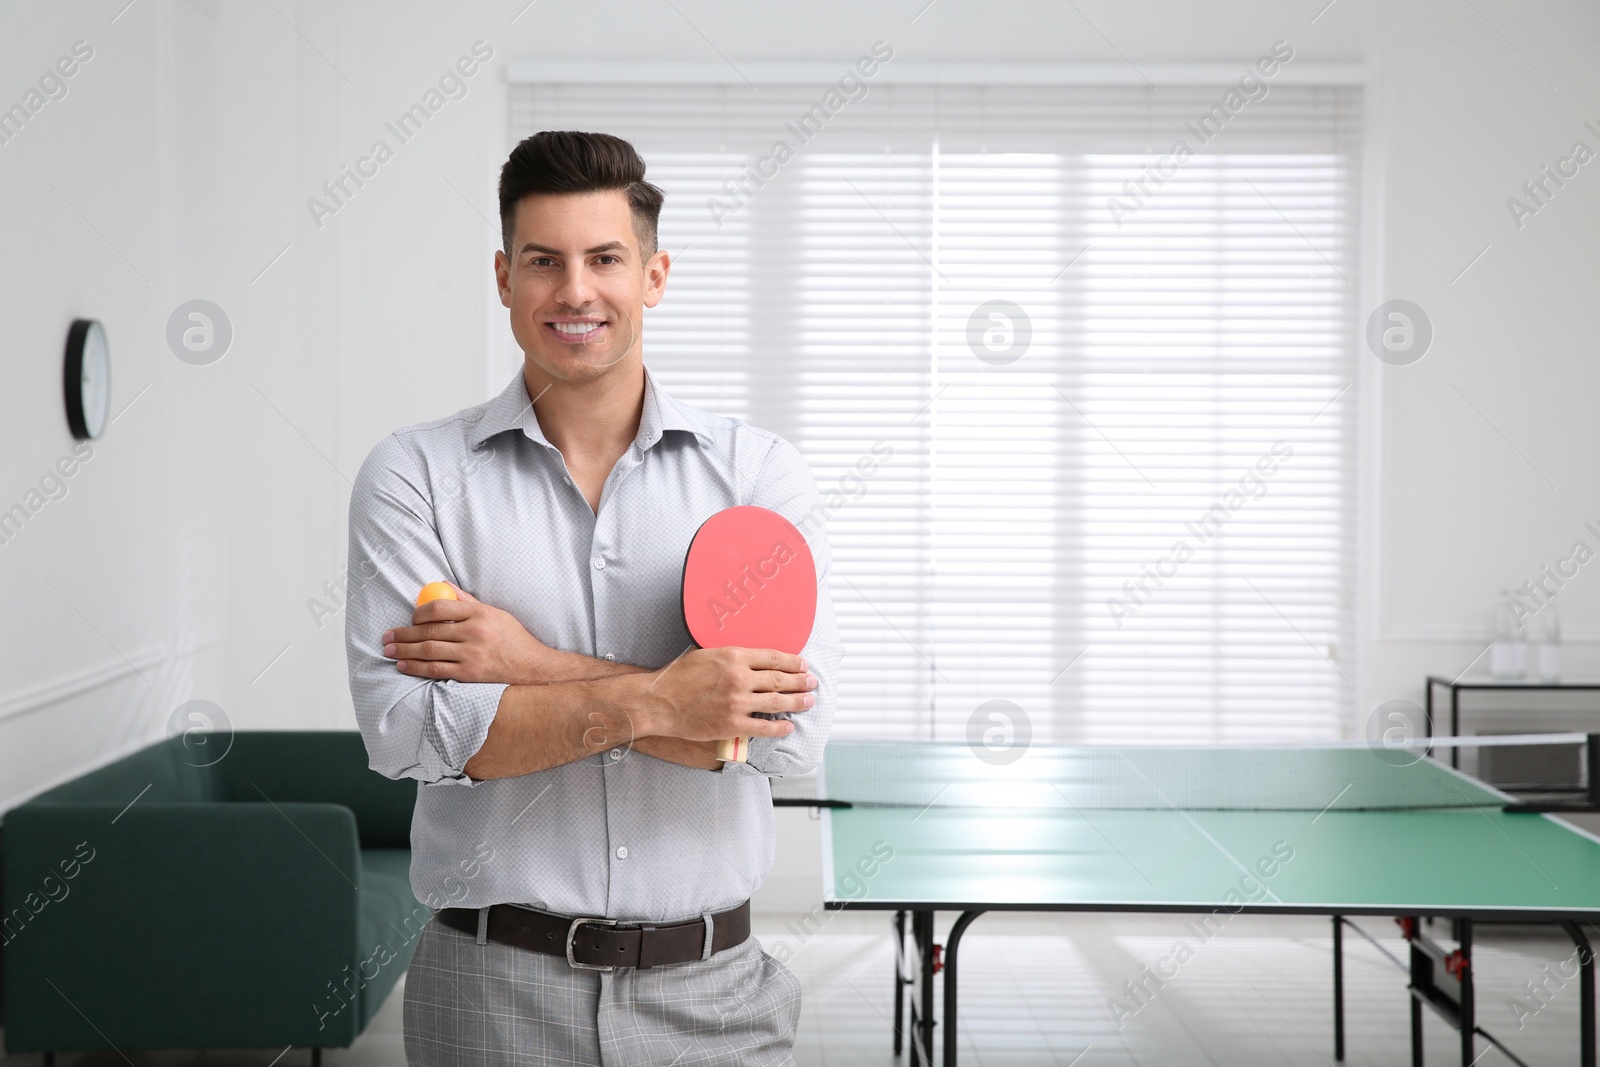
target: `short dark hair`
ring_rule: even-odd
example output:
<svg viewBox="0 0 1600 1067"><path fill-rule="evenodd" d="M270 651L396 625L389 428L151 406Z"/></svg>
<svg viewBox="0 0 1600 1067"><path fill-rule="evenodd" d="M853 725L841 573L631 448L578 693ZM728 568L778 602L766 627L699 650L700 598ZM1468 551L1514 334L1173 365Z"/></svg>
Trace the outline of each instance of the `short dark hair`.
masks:
<svg viewBox="0 0 1600 1067"><path fill-rule="evenodd" d="M510 256L516 206L525 196L541 194L577 194L610 190L624 191L629 200L635 231L646 259L657 251L657 232L664 191L644 179L646 165L630 142L609 134L589 132L545 130L525 138L512 151L500 174L499 201L504 251Z"/></svg>

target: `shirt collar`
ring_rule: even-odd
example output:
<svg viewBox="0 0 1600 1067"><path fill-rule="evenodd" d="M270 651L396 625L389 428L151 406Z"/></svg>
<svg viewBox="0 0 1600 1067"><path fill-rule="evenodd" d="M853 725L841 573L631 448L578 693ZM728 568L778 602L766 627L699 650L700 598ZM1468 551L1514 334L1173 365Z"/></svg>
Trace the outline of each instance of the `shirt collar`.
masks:
<svg viewBox="0 0 1600 1067"><path fill-rule="evenodd" d="M667 430L693 434L702 445L711 445L712 439L704 412L680 403L665 390L647 367L644 403L636 442L641 449L648 449L658 442Z"/></svg>
<svg viewBox="0 0 1600 1067"><path fill-rule="evenodd" d="M712 439L703 414L679 402L666 391L646 367L644 401L635 442L642 451L653 447L669 430L693 434L702 445L710 444ZM532 409L521 366L501 393L486 404L471 437L471 447L476 448L491 437L511 429L521 429L527 437L547 446L551 444L545 436Z"/></svg>

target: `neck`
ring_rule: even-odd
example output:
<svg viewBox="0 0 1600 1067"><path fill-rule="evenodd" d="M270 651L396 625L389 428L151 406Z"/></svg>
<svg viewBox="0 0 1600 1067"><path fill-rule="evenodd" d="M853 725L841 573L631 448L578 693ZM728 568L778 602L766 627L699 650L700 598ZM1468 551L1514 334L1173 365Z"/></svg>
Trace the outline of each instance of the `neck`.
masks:
<svg viewBox="0 0 1600 1067"><path fill-rule="evenodd" d="M636 438L642 413L645 379L642 362L630 361L593 380L573 383L556 380L543 373L530 362L525 363L523 377L529 398L534 400L535 414L544 436L566 456L616 461Z"/></svg>

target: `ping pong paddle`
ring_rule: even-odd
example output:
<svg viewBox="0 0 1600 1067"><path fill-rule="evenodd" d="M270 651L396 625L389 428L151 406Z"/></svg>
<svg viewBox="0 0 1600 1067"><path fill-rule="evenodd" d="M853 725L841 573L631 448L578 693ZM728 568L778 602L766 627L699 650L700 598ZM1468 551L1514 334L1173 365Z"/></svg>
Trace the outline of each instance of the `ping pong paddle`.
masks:
<svg viewBox="0 0 1600 1067"><path fill-rule="evenodd" d="M740 647L773 649L798 656L809 638L816 612L817 580L814 560L803 536L793 524L772 510L756 506L737 506L715 513L698 528L685 556L681 598L684 621L691 637L700 648ZM717 757L726 762L746 762L751 738L743 737L719 741Z"/></svg>

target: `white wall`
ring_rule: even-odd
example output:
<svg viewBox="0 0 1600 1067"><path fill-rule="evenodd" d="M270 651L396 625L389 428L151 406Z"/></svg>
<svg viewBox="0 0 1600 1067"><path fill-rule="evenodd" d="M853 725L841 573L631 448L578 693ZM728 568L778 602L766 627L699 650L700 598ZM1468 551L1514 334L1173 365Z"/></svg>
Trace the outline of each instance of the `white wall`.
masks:
<svg viewBox="0 0 1600 1067"><path fill-rule="evenodd" d="M1600 520L1591 307L1600 269L1592 252L1600 205L1600 164L1590 165L1519 231L1504 202L1579 137L1600 148L1581 122L1600 118L1595 11L1573 1L1530 8L1452 2L1296 4L1019 4L821 3L800 8L727 2L457 5L142 1L119 18L41 7L2 16L0 100L9 101L76 39L91 40L97 56L0 156L7 247L0 310L7 332L0 502L10 505L70 446L59 405L60 344L71 316L92 313L107 322L115 357L115 407L152 387L96 448L96 459L0 553L0 566L21 608L1 627L0 804L160 734L172 707L194 695L217 700L238 726L351 727L339 617L318 630L305 603L343 564L347 481L383 432L482 400L514 366L490 277L496 171L505 151L504 70L513 59L844 60L883 37L903 60L1246 63L1279 38L1293 43L1299 61L1364 62L1372 72L1363 313L1388 297L1409 297L1430 313L1437 340L1420 364L1388 368L1364 352L1346 402L1360 405L1358 722L1387 698L1420 699L1425 672L1459 673L1484 645L1496 590L1534 575ZM480 38L495 50L488 67L319 229L305 202ZM216 300L234 320L234 347L218 365L193 369L166 352L161 332L170 309L194 295ZM1600 567L1586 568L1561 597L1572 669L1600 667ZM48 176L104 232L100 237L43 182ZM94 627L44 583L48 577Z"/></svg>
<svg viewBox="0 0 1600 1067"><path fill-rule="evenodd" d="M1369 301L1404 296L1427 308L1437 330L1434 349L1413 367L1387 367L1367 359L1363 562L1360 611L1365 630L1362 709L1396 696L1417 700L1424 670L1455 676L1485 647L1497 591L1534 577L1581 539L1600 549L1582 523L1600 516L1599 474L1592 461L1600 435L1592 408L1599 383L1593 327L1596 262L1590 251L1600 216L1600 182L1589 166L1519 231L1505 205L1508 197L1581 138L1599 150L1600 139L1581 126L1595 117L1593 13L1562 8L1561 17L1501 17L1500 26L1529 58L1525 60L1477 17L1450 20L1449 31L1383 47L1380 107L1382 225L1371 237L1376 260ZM1560 595L1570 673L1596 673L1600 620L1600 583L1587 567ZM1553 90L1533 64L1561 87ZM1456 278L1488 246L1481 261Z"/></svg>
<svg viewBox="0 0 1600 1067"><path fill-rule="evenodd" d="M62 348L73 317L98 318L105 325L112 353L112 411L121 415L66 484L66 495L44 504L0 550L0 577L10 605L0 629L0 805L7 805L158 735L171 711L195 693L225 693L227 439L223 364L205 373L174 358L163 341L167 313L184 299L209 293L228 256L218 237L223 199L214 165L221 117L214 92L220 35L219 18L195 5L149 3L112 20L117 8L88 15L59 5L7 11L0 34L0 97L9 108L78 40L94 53L68 81L66 97L47 103L0 152L0 197L5 254L0 263L0 322L4 322L4 423L0 433L0 508L28 502L42 475L73 448L62 399Z"/></svg>

